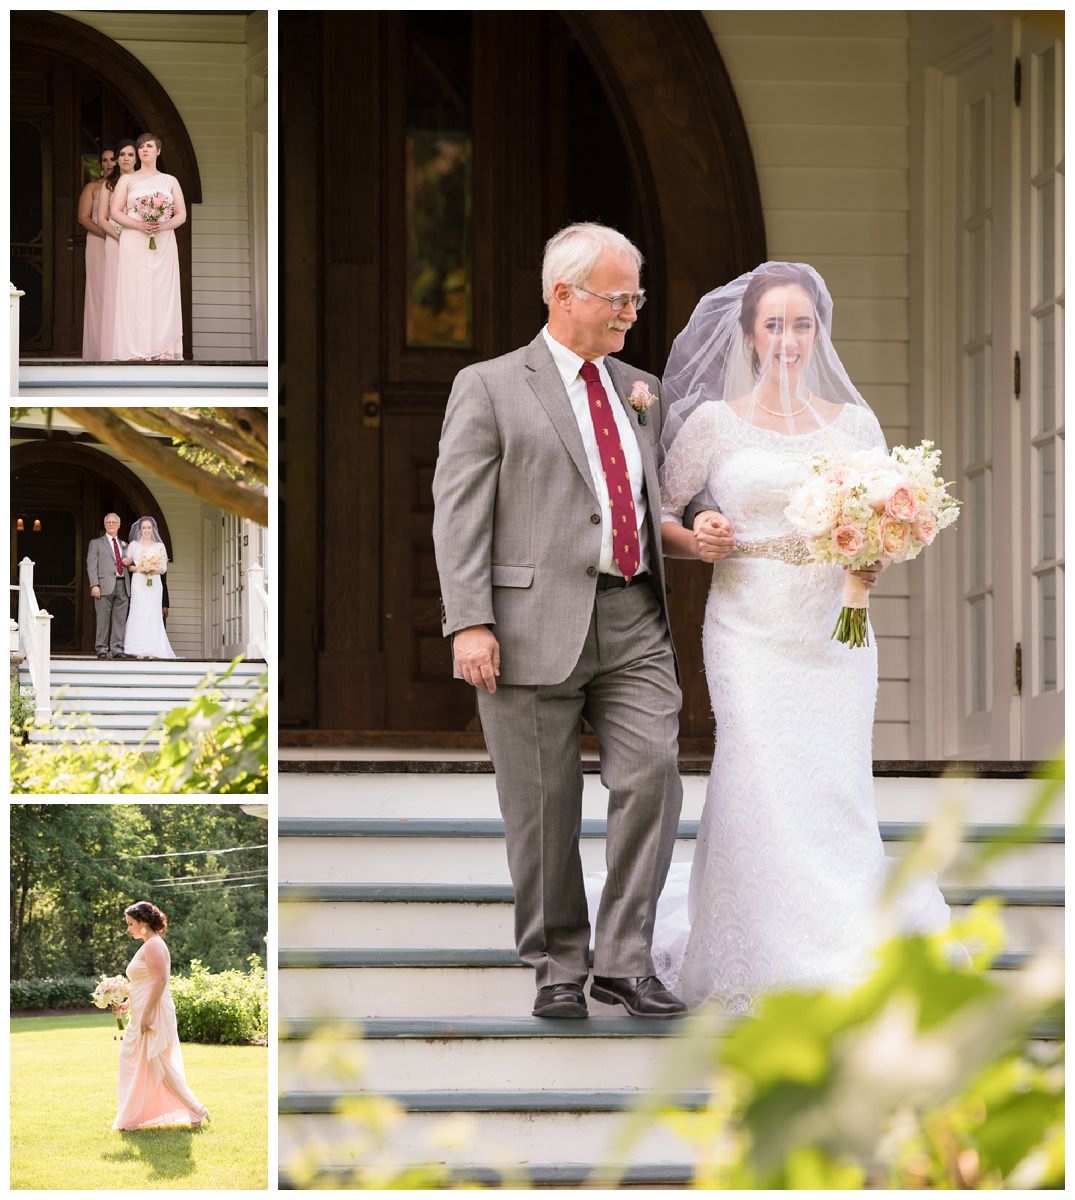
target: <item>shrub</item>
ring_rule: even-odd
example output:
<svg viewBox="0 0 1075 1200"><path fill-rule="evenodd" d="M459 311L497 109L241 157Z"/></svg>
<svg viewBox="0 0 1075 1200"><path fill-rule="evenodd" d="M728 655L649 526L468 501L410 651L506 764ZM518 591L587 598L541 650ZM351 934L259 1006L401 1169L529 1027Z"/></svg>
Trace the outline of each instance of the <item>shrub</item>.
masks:
<svg viewBox="0 0 1075 1200"><path fill-rule="evenodd" d="M28 735L27 728L34 716L34 695L31 689L24 693L21 689L17 676L12 676L10 686L10 726L12 739L21 744L26 743Z"/></svg>
<svg viewBox="0 0 1075 1200"><path fill-rule="evenodd" d="M10 984L10 1006L13 1011L78 1007L91 1007L91 996L99 980L91 976L62 976L49 978L14 980Z"/></svg>
<svg viewBox="0 0 1075 1200"><path fill-rule="evenodd" d="M268 995L264 968L257 956L251 956L249 973L231 970L213 974L197 960L192 961L189 976L173 978L170 985L176 1008L180 1041L226 1044L239 1044L266 1041L268 1032Z"/></svg>
<svg viewBox="0 0 1075 1200"><path fill-rule="evenodd" d="M108 743L105 736L92 730L75 740L53 744L13 745L11 757L11 791L16 794L249 794L267 792L269 743L267 675L260 676L258 692L249 700L223 700L215 682L205 682L189 704L176 708L159 720L152 732L162 735L159 753L155 739L148 737L139 748L126 749ZM62 718L53 725L62 729Z"/></svg>

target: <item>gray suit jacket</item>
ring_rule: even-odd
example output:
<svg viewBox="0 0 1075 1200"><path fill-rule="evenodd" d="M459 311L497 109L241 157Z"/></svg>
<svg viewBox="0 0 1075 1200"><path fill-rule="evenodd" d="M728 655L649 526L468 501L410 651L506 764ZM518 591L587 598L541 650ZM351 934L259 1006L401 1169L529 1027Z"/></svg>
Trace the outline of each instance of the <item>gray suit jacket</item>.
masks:
<svg viewBox="0 0 1075 1200"><path fill-rule="evenodd" d="M111 595L115 588L117 576L115 566L115 560L110 540L107 536L101 536L94 539L89 543L87 555L87 571L90 585L100 587L102 596ZM128 543L117 537L121 558L127 553ZM124 567L125 578L128 572Z"/></svg>
<svg viewBox="0 0 1075 1200"><path fill-rule="evenodd" d="M579 660L593 610L601 548L601 516L579 428L554 360L540 332L530 345L504 356L467 367L456 376L446 411L433 486L435 509L433 534L442 594L442 631L446 635L479 623L493 627L501 647L501 683L520 685L555 684L565 679ZM605 362L638 441L644 468L649 530L649 566L662 608L665 603L657 461L665 407L659 379L610 357ZM635 380L642 379L657 398L642 427L626 399Z"/></svg>

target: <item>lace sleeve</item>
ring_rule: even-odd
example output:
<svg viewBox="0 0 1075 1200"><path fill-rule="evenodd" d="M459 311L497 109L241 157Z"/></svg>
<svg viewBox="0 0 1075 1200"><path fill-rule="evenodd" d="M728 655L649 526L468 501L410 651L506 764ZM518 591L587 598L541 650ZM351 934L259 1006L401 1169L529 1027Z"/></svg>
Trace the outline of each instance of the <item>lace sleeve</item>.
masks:
<svg viewBox="0 0 1075 1200"><path fill-rule="evenodd" d="M865 448L874 449L878 448L887 454L888 450L887 440L876 416L871 410L856 406L856 437Z"/></svg>
<svg viewBox="0 0 1075 1200"><path fill-rule="evenodd" d="M695 410L684 423L668 451L661 472L662 519L679 522L688 503L706 489L711 463L716 446L714 424L717 407L716 403L704 403Z"/></svg>

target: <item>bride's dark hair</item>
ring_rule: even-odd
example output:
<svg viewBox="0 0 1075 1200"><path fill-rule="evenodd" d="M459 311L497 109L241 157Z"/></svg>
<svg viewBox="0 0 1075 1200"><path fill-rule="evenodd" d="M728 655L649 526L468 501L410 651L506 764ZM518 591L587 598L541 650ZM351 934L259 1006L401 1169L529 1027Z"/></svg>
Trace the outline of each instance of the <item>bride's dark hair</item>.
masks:
<svg viewBox="0 0 1075 1200"><path fill-rule="evenodd" d="M114 189L122 173L118 161L120 153L126 146L130 146L137 151L136 140L133 136L119 141L114 145L113 150L115 157L115 164L112 170L105 179L106 186L110 191ZM136 154L135 170L141 168Z"/></svg>
<svg viewBox="0 0 1075 1200"><path fill-rule="evenodd" d="M168 922L166 917L162 910L150 902L146 901L138 901L125 909L125 916L129 916L133 919L146 924L155 932L163 934L167 930Z"/></svg>
<svg viewBox="0 0 1075 1200"><path fill-rule="evenodd" d="M784 286L798 286L808 295L817 315L818 322L828 328L831 323L831 311L810 273L801 269L796 263L770 263L759 269L747 285L742 298L739 322L747 341L753 371L756 378L761 366L756 353L750 344L759 303L763 295L774 288Z"/></svg>

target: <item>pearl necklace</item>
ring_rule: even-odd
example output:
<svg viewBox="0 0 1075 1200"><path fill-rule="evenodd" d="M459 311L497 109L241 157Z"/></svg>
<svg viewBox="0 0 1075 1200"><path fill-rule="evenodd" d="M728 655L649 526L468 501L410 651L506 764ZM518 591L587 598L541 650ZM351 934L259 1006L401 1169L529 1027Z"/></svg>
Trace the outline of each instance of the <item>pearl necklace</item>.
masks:
<svg viewBox="0 0 1075 1200"><path fill-rule="evenodd" d="M780 417L793 418L807 410L812 394L808 391L806 400L801 407L793 411L787 412L774 410L763 404L756 392L753 395L754 400L764 411L773 416Z"/></svg>

